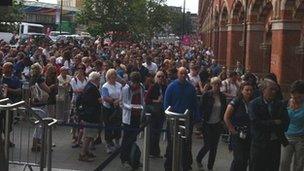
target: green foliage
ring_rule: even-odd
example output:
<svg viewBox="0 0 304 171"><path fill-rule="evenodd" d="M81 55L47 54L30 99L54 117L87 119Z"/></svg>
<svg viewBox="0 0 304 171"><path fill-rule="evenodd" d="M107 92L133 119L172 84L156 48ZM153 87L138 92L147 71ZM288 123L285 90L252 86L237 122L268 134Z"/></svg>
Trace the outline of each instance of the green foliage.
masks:
<svg viewBox="0 0 304 171"><path fill-rule="evenodd" d="M189 13L184 14L181 12L171 11L170 14L171 19L169 20L171 21L170 25L173 33L177 35L190 34L193 32L193 27L191 22L191 18Z"/></svg>
<svg viewBox="0 0 304 171"><path fill-rule="evenodd" d="M169 22L170 16L169 18L167 6L164 5L164 0L85 0L83 5L83 9L77 14L77 19L78 23L87 25L89 32L93 35L102 35L106 33L111 31L116 32L123 32L131 34L134 38L138 39L142 39L152 37L154 33L162 31L165 24Z"/></svg>
<svg viewBox="0 0 304 171"><path fill-rule="evenodd" d="M13 0L13 5L11 6L0 6L0 31L5 32L14 32L18 31L18 27L16 23L17 23L21 22L24 16L21 10L23 6L22 2L18 2L15 0Z"/></svg>

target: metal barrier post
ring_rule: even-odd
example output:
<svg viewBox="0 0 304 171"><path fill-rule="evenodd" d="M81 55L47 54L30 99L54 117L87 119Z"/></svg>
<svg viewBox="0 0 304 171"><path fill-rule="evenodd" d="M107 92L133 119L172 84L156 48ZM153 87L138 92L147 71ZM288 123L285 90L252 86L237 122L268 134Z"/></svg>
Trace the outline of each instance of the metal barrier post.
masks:
<svg viewBox="0 0 304 171"><path fill-rule="evenodd" d="M24 104L26 102L22 101L21 101L13 104L8 103L5 105L0 105L0 110L6 111L5 116L5 129L4 152L4 168L5 170L9 170L9 152L10 134L10 129L9 131L11 119L10 116L10 109L12 109L20 106ZM4 99L0 101L1 102L9 101L9 99Z"/></svg>
<svg viewBox="0 0 304 171"><path fill-rule="evenodd" d="M43 171L46 166L45 155L46 157L45 153L46 147L45 145L47 132L47 123L43 121L41 125L42 125L42 129L43 129L42 133L41 144L41 148L40 163L40 171Z"/></svg>
<svg viewBox="0 0 304 171"><path fill-rule="evenodd" d="M148 124L145 128L144 131L144 145L143 162L143 171L147 171L151 170L149 168L149 158L150 148L149 150L150 146L150 135L151 131L150 127L150 123L149 123ZM147 121L150 122L151 116L151 114L150 113L146 113L146 119Z"/></svg>
<svg viewBox="0 0 304 171"><path fill-rule="evenodd" d="M51 171L52 167L52 127L48 127L47 142L47 157L46 155L47 159L47 171Z"/></svg>
<svg viewBox="0 0 304 171"><path fill-rule="evenodd" d="M46 137L47 138L46 141L47 146L46 147L46 151L48 152L44 153L46 152L43 153L48 155L46 155L47 166L46 164L47 171L51 171L52 169L52 126L57 123L57 120L52 118L44 118L43 120L45 124L47 134Z"/></svg>
<svg viewBox="0 0 304 171"><path fill-rule="evenodd" d="M172 132L172 141L173 145L172 164L172 169L173 171L177 171L181 169L181 147L182 149L181 143L182 131L180 131L180 122L184 120L186 136L188 132L189 133L189 110L187 110L183 113L177 113L169 111L173 108L170 105L165 111L165 113L168 117L169 121L173 121L174 122L170 125Z"/></svg>
<svg viewBox="0 0 304 171"><path fill-rule="evenodd" d="M172 137L173 141L172 140L173 146L172 163L172 170L177 171L179 170L179 154L180 148L179 150L178 131L178 119L176 118L174 118L172 127L173 127Z"/></svg>
<svg viewBox="0 0 304 171"><path fill-rule="evenodd" d="M9 132L10 118L11 120L10 116L10 112L9 109L6 109L5 120L5 132L4 147L4 156L5 162L4 160L5 164L4 169L7 170L9 169L9 147L10 139Z"/></svg>

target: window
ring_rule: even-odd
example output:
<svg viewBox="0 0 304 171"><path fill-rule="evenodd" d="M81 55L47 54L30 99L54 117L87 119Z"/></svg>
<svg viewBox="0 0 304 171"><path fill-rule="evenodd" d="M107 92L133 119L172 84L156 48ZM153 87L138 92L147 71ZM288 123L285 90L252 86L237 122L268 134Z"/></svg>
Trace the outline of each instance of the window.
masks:
<svg viewBox="0 0 304 171"><path fill-rule="evenodd" d="M31 33L43 33L43 27L32 26L28 26L28 32Z"/></svg>

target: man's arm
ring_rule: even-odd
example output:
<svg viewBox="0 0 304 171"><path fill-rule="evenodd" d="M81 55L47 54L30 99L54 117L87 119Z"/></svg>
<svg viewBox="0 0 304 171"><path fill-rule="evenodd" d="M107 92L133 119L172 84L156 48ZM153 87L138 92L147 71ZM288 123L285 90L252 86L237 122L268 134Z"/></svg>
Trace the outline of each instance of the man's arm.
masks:
<svg viewBox="0 0 304 171"><path fill-rule="evenodd" d="M277 123L273 120L262 120L258 115L257 111L257 107L258 107L256 103L252 102L249 105L248 109L249 111L249 116L252 123L254 125L258 127L271 127L275 125Z"/></svg>
<svg viewBox="0 0 304 171"><path fill-rule="evenodd" d="M172 89L173 91L172 85L173 84L169 85L165 93L164 102L164 108L165 110L170 106L172 105L172 99L171 101L172 93Z"/></svg>
<svg viewBox="0 0 304 171"><path fill-rule="evenodd" d="M287 131L290 121L290 120L286 106L286 104L285 106L282 102L281 105L281 117L282 125L281 125L283 130L286 131Z"/></svg>

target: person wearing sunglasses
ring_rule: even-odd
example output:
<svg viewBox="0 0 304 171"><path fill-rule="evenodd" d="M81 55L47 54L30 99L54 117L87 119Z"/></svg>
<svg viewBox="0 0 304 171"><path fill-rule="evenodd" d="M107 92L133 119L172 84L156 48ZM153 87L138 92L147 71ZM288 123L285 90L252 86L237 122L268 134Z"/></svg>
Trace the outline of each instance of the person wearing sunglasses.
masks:
<svg viewBox="0 0 304 171"><path fill-rule="evenodd" d="M163 100L166 89L167 88L165 75L163 71L158 71L155 76L155 84L149 87L148 91L145 97L146 107L149 113L150 111L152 115L151 119L151 128L153 131L151 132L150 141L151 139L150 146L150 153L151 157L161 158L159 143L160 138L161 130L163 126L164 118Z"/></svg>

